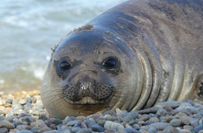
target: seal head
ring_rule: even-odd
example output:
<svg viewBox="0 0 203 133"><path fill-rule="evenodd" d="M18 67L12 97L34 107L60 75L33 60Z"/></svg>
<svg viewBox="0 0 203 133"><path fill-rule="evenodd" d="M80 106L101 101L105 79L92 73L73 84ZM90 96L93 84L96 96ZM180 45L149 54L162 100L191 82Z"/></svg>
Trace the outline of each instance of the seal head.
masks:
<svg viewBox="0 0 203 133"><path fill-rule="evenodd" d="M63 117L67 115L86 115L105 110L109 108L118 107L117 105L124 106L119 104L125 102L121 102L127 99L128 88L136 86L133 73L135 74L137 64L134 58L134 52L127 47L126 46L125 42L112 32L104 30L104 28L94 27L89 25L75 30L69 34L64 40L60 42L59 46L55 49L47 71L42 92L42 98L45 106L50 114L54 116Z"/></svg>

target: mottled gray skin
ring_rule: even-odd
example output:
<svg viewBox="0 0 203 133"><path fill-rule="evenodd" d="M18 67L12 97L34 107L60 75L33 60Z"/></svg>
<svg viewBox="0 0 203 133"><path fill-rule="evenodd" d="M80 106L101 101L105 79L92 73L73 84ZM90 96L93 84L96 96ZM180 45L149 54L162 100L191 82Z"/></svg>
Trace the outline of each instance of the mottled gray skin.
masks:
<svg viewBox="0 0 203 133"><path fill-rule="evenodd" d="M64 38L59 44L54 51L47 70L44 81L44 85L41 91L42 99L45 106L50 115L56 117L63 118L67 115L86 115L105 110L118 108L128 110L136 110L152 106L158 102L171 99L176 100L181 100L190 99L198 101L203 101L203 11L203 0L130 0L111 9L99 16L85 26L73 31ZM104 67L103 63L107 57L117 57L119 66L114 70L108 70ZM61 60L68 60L72 66L64 72L57 68L58 65Z"/></svg>

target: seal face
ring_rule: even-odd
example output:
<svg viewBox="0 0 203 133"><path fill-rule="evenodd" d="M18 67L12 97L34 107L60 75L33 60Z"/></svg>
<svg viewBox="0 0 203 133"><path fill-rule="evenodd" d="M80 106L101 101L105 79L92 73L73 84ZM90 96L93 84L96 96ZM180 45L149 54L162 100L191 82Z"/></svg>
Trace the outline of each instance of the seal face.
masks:
<svg viewBox="0 0 203 133"><path fill-rule="evenodd" d="M63 81L65 81L63 85L61 86L65 100L71 104L98 104L103 103L111 98L113 94L115 89L116 89L114 81L112 81L109 75L113 76L117 76L121 69L120 63L118 58L113 53L99 60L91 57L95 50L99 50L102 48L97 48L97 46L105 44L101 40L98 35L93 35L97 32L93 31L91 34L91 31L84 31L80 28L80 33L72 38L64 45L66 49L75 49L72 51L66 52L65 55L59 56L62 57L54 61L54 65L56 72L57 76ZM59 48L58 54L61 53ZM78 33L79 31L74 31ZM82 31L85 32L86 33L82 33ZM64 46L62 50L64 50ZM101 75L103 76L98 76Z"/></svg>

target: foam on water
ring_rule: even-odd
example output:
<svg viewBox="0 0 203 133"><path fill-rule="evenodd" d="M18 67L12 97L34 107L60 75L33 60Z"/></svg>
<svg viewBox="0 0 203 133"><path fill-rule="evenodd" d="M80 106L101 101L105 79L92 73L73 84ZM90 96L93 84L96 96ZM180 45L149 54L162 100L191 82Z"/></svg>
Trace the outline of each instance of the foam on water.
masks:
<svg viewBox="0 0 203 133"><path fill-rule="evenodd" d="M0 0L0 61L0 90L7 90L32 89L40 87L41 82L47 65L50 58L51 53L51 49L65 34L73 29L86 23L99 14L117 4L126 0L110 0L106 1L102 0L94 0L90 2L89 0L22 0Z"/></svg>

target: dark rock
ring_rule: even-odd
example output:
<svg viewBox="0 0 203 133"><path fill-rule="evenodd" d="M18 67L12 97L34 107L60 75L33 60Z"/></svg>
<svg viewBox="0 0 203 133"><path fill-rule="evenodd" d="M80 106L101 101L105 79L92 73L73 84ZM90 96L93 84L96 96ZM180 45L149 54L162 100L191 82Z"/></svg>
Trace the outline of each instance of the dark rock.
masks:
<svg viewBox="0 0 203 133"><path fill-rule="evenodd" d="M97 124L95 124L91 125L91 127L92 131L99 132L104 132L104 128L101 126Z"/></svg>
<svg viewBox="0 0 203 133"><path fill-rule="evenodd" d="M14 125L8 121L6 120L0 120L0 128L4 128L13 129L14 127Z"/></svg>
<svg viewBox="0 0 203 133"><path fill-rule="evenodd" d="M6 128L0 128L0 133L8 133L8 129Z"/></svg>
<svg viewBox="0 0 203 133"><path fill-rule="evenodd" d="M113 130L117 132L122 132L120 133L125 132L124 127L124 126L119 123L110 121L106 121L104 125L104 128L108 130Z"/></svg>
<svg viewBox="0 0 203 133"><path fill-rule="evenodd" d="M172 119L170 122L171 125L175 127L181 126L182 122L180 119Z"/></svg>

